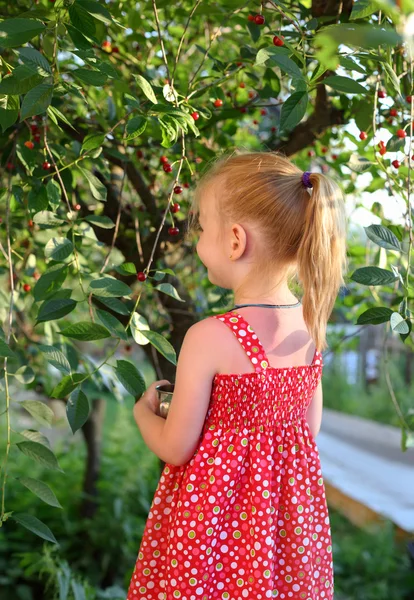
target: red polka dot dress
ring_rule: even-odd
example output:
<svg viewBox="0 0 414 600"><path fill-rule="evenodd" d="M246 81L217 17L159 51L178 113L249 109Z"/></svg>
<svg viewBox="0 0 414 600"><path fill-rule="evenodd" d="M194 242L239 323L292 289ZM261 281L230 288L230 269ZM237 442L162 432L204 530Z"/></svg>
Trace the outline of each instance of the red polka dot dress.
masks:
<svg viewBox="0 0 414 600"><path fill-rule="evenodd" d="M307 408L322 375L322 355L316 351L311 365L271 368L262 345L249 324L236 311L214 316L229 327L253 364L254 372L239 374L217 374L214 379L211 398L198 448L189 462L179 467L166 463L153 499L126 600L262 600L270 598L281 600L333 600L333 569L330 524L318 450L305 418Z"/></svg>

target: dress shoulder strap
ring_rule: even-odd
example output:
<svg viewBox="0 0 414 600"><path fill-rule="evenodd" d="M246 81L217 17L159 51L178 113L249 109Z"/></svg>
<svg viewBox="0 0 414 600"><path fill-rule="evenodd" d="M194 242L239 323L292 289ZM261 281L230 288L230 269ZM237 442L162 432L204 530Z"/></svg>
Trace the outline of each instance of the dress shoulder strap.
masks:
<svg viewBox="0 0 414 600"><path fill-rule="evenodd" d="M255 372L259 373L265 370L270 365L264 349L259 339L249 324L240 314L233 312L229 312L219 315L214 315L214 318L219 319L229 327L243 348L246 354L250 360L254 368Z"/></svg>

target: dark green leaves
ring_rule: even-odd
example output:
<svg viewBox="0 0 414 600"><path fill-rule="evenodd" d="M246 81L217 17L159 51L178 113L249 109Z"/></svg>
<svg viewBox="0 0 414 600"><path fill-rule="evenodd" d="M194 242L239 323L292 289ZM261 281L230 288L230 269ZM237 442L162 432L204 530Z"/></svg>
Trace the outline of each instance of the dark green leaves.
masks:
<svg viewBox="0 0 414 600"><path fill-rule="evenodd" d="M16 67L11 75L5 77L0 83L0 94L11 95L15 95L24 94L39 84L44 79L37 66L35 69L26 65L23 65Z"/></svg>
<svg viewBox="0 0 414 600"><path fill-rule="evenodd" d="M365 285L382 285L391 284L395 282L399 277L392 272L378 267L372 266L367 267L363 267L358 269L352 274L351 279L356 282Z"/></svg>
<svg viewBox="0 0 414 600"><path fill-rule="evenodd" d="M84 7L81 6L78 2L74 2L69 8L69 15L72 25L78 30L87 36L94 36L96 29L95 22L93 18Z"/></svg>
<svg viewBox="0 0 414 600"><path fill-rule="evenodd" d="M369 239L381 247L392 250L401 251L401 247L400 243L398 239L393 232L384 226L380 225L371 225L364 228Z"/></svg>
<svg viewBox="0 0 414 600"><path fill-rule="evenodd" d="M67 276L67 265L55 264L50 267L40 278L37 282L33 290L33 294L36 301L44 300L51 292L57 291L61 287Z"/></svg>
<svg viewBox="0 0 414 600"><path fill-rule="evenodd" d="M115 375L129 393L134 396L141 396L144 392L146 388L145 382L143 378L136 368L131 362L123 360L117 360L117 365L115 369Z"/></svg>
<svg viewBox="0 0 414 600"><path fill-rule="evenodd" d="M89 285L89 292L92 292L94 295L108 297L113 297L128 296L132 294L131 288L123 282L113 278L107 277L103 277L103 278L92 280Z"/></svg>
<svg viewBox="0 0 414 600"><path fill-rule="evenodd" d="M40 322L44 322L59 319L65 316L74 310L76 306L76 301L69 298L61 298L47 301L41 305L37 318L36 324Z"/></svg>
<svg viewBox="0 0 414 600"><path fill-rule="evenodd" d="M51 450L42 444L36 442L30 441L25 441L15 444L21 452L27 456L33 459L40 464L45 467L49 469L56 470L63 472L63 470L61 469L55 456Z"/></svg>
<svg viewBox="0 0 414 600"><path fill-rule="evenodd" d="M357 320L357 324L378 324L388 322L393 311L386 307L374 307L366 310L359 316Z"/></svg>
<svg viewBox="0 0 414 600"><path fill-rule="evenodd" d="M13 513L11 517L18 523L22 525L26 528L34 533L38 536L46 540L57 544L58 543L50 529L42 522L38 519L32 515L23 513Z"/></svg>
<svg viewBox="0 0 414 600"><path fill-rule="evenodd" d="M135 78L138 85L142 90L145 95L153 104L157 104L157 100L154 92L150 84L143 76L139 75L134 75Z"/></svg>
<svg viewBox="0 0 414 600"><path fill-rule="evenodd" d="M83 341L93 341L106 338L111 336L111 334L106 327L98 324L87 321L81 321L81 322L72 324L58 332L67 337Z"/></svg>
<svg viewBox="0 0 414 600"><path fill-rule="evenodd" d="M88 399L83 391L79 387L73 391L68 399L66 408L68 421L73 433L74 433L81 427L82 427L87 420L89 415L90 408Z"/></svg>
<svg viewBox="0 0 414 600"><path fill-rule="evenodd" d="M141 135L145 130L147 125L147 121L144 117L138 116L129 120L126 127L127 137L126 135L126 140L130 140L135 138Z"/></svg>
<svg viewBox="0 0 414 600"><path fill-rule="evenodd" d="M9 127L13 125L17 121L20 105L19 100L19 96L7 95L0 98L0 125L2 128L3 132Z"/></svg>
<svg viewBox="0 0 414 600"><path fill-rule="evenodd" d="M282 48L282 49L274 47L260 49L256 58L256 65L265 65L272 64L277 66L285 73L294 78L303 78L303 73L295 62L287 56L286 49Z"/></svg>
<svg viewBox="0 0 414 600"><path fill-rule="evenodd" d="M85 217L85 221L86 221L98 227L106 229L111 229L115 227L115 223L108 217L103 215L87 215L89 216Z"/></svg>
<svg viewBox="0 0 414 600"><path fill-rule="evenodd" d="M41 114L45 112L51 103L53 95L53 84L42 83L29 91L25 96L22 103L20 121L31 116Z"/></svg>
<svg viewBox="0 0 414 600"><path fill-rule="evenodd" d="M54 493L48 485L41 481L30 477L16 477L17 482L18 481L43 501L49 505L58 508L62 508Z"/></svg>
<svg viewBox="0 0 414 600"><path fill-rule="evenodd" d="M51 75L52 73L51 65L50 64L43 54L42 54L35 49L30 47L26 47L19 49L19 57L23 63L30 67L35 71L37 66L42 70L37 71L46 77Z"/></svg>
<svg viewBox="0 0 414 600"><path fill-rule="evenodd" d="M291 95L284 103L282 107L280 121L280 128L289 130L295 127L301 120L304 116L306 112L308 101L308 93L300 91Z"/></svg>
<svg viewBox="0 0 414 600"><path fill-rule="evenodd" d="M108 78L106 74L96 70L92 70L81 68L75 69L71 73L81 81L85 83L90 85L99 87L104 85Z"/></svg>
<svg viewBox="0 0 414 600"><path fill-rule="evenodd" d="M156 332L148 330L141 329L140 332L144 337L148 339L153 346L168 360L173 364L176 365L176 353L173 347L168 340L167 340L161 335Z"/></svg>
<svg viewBox="0 0 414 600"><path fill-rule="evenodd" d="M40 33L45 29L45 25L41 21L34 19L15 18L2 21L0 24L0 46L7 48L11 48L20 46L24 44Z"/></svg>
<svg viewBox="0 0 414 600"><path fill-rule="evenodd" d="M339 76L333 75L335 76L330 76L324 79L323 82L325 84L340 92L354 94L354 93L363 94L367 94L368 90L363 86L357 82L350 78L346 77Z"/></svg>

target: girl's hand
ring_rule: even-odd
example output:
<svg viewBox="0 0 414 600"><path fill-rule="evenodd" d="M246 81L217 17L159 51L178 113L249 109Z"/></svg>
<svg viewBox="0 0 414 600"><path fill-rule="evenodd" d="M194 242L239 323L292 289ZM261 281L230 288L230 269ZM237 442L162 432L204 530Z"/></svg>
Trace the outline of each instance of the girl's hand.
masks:
<svg viewBox="0 0 414 600"><path fill-rule="evenodd" d="M166 380L159 380L152 383L147 389L141 397L136 400L135 406L143 401L147 405L154 414L156 414L158 410L159 406L159 401L156 386L164 384L170 384L170 381Z"/></svg>

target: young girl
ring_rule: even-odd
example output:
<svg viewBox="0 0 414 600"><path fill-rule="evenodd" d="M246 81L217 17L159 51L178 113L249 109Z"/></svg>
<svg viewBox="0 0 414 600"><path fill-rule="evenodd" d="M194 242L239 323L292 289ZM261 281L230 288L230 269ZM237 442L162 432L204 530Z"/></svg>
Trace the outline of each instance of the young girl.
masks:
<svg viewBox="0 0 414 600"><path fill-rule="evenodd" d="M166 463L152 503L128 593L127 600L214 600L263 599L333 600L333 574L331 532L316 437L320 428L322 409L322 350L326 348L326 326L347 267L346 246L346 216L341 188L323 174L303 172L282 155L274 152L237 152L219 159L201 180L194 195L192 220L189 232L200 231L196 249L212 283L234 291L234 306L224 313L211 316L193 325L187 332L180 351L173 398L167 420L157 416L155 386L166 380L154 382L134 407L134 416L146 444ZM296 276L303 291L301 302L290 290L289 282Z"/></svg>

